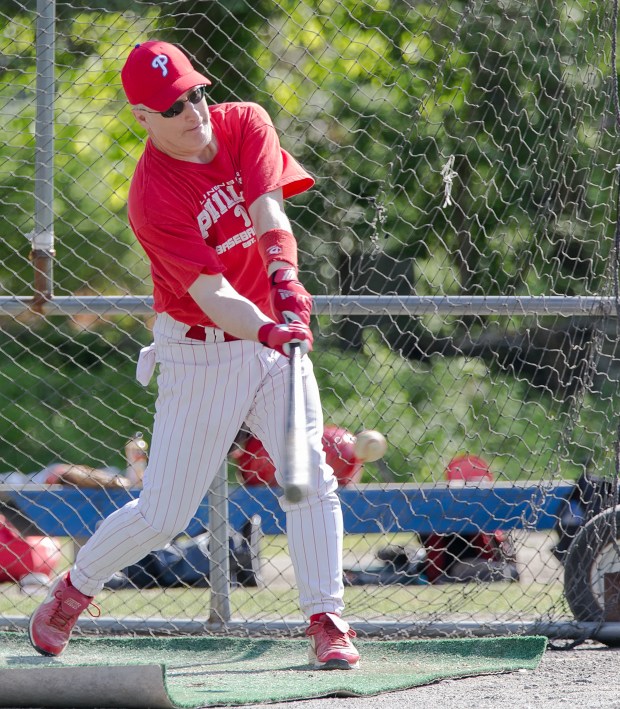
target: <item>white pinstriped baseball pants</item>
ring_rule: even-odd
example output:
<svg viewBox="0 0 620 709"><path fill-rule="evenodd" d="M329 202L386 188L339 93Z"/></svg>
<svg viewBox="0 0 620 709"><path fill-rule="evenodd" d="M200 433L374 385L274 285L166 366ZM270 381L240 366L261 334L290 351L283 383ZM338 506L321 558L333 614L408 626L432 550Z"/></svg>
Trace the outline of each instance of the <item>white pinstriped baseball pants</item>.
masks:
<svg viewBox="0 0 620 709"><path fill-rule="evenodd" d="M227 454L243 422L262 442L279 472L282 468L288 379L288 361L276 352L251 341L203 342L184 338L188 327L165 315L158 315L154 329L156 359L159 364L158 393L150 456L140 496L108 517L78 553L71 575L72 584L83 593L94 597L115 572L139 560L149 552L162 547L187 527ZM282 497L280 503L286 514L288 543L299 591L301 609L305 617L321 612L341 613L343 609L342 548L343 524L336 479L326 463L321 441L323 420L318 389L309 357L304 357L302 363L307 412L307 432L311 453L311 494L300 504L290 504Z"/></svg>

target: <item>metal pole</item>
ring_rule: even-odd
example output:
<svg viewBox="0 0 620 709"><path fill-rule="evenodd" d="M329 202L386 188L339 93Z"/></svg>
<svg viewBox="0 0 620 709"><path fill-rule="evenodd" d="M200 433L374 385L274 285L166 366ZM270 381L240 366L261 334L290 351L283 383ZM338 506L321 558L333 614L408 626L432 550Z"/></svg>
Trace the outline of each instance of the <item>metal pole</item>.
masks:
<svg viewBox="0 0 620 709"><path fill-rule="evenodd" d="M211 485L208 495L208 515L210 534L210 574L211 600L210 623L220 625L228 622L231 618L230 603L230 572L229 547L228 494L227 465L225 460Z"/></svg>
<svg viewBox="0 0 620 709"><path fill-rule="evenodd" d="M467 637L492 637L528 635L544 635L550 639L573 640L591 639L617 646L620 641L620 622L581 622L570 619L553 621L536 620L526 621L465 621L461 622L393 621L355 621L355 628L359 635L384 639ZM136 618L117 619L108 617L93 618L83 615L77 623L81 630L108 633L166 633L204 634L205 630L204 622L182 618L165 619L157 618L140 619ZM299 620L270 620L262 621L232 621L225 628L217 629L227 634L236 631L249 636L267 632L290 636L303 637L307 624ZM2 615L0 619L0 630L12 631L26 629L29 623L29 617Z"/></svg>
<svg viewBox="0 0 620 709"><path fill-rule="evenodd" d="M398 316L449 315L556 316L566 317L573 316L616 318L615 298L607 296L352 296L330 295L326 296L315 296L313 312L317 315ZM152 297L124 295L120 296L59 296L44 304L43 311L46 315L55 316L88 313L101 315L130 314L135 316L152 315ZM13 296L0 296L0 316L18 316L30 307L27 299Z"/></svg>
<svg viewBox="0 0 620 709"><path fill-rule="evenodd" d="M53 227L54 159L55 43L55 0L37 0L36 43L36 95L37 99L35 129L35 142L34 229L32 236L32 245L31 258L34 270L34 297L32 303L34 309L41 311L42 305L52 297L53 281L54 236Z"/></svg>

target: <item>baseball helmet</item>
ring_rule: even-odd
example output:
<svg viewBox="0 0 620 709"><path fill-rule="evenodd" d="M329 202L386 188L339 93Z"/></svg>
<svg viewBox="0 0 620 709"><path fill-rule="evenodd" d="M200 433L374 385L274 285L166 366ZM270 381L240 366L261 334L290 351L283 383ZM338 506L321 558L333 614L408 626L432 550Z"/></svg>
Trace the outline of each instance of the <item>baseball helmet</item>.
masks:
<svg viewBox="0 0 620 709"><path fill-rule="evenodd" d="M332 468L340 486L345 486L359 481L362 473L362 464L355 456L353 446L355 439L354 435L345 428L329 425L324 427L322 440L327 462ZM276 486L275 467L261 442L255 436L248 436L234 452L231 456L238 466L238 473L242 482L247 485L265 485Z"/></svg>
<svg viewBox="0 0 620 709"><path fill-rule="evenodd" d="M328 424L324 429L322 440L327 462L332 468L340 486L344 486L359 482L362 474L362 462L356 458L354 450L355 437L351 432L344 428Z"/></svg>
<svg viewBox="0 0 620 709"><path fill-rule="evenodd" d="M250 435L241 444L232 456L238 466L238 474L244 484L253 486L256 485L263 485L276 486L275 468L268 454L259 439Z"/></svg>
<svg viewBox="0 0 620 709"><path fill-rule="evenodd" d="M482 458L471 455L455 456L449 463L445 471L445 479L451 481L473 482L486 480L492 482L494 478L488 464Z"/></svg>

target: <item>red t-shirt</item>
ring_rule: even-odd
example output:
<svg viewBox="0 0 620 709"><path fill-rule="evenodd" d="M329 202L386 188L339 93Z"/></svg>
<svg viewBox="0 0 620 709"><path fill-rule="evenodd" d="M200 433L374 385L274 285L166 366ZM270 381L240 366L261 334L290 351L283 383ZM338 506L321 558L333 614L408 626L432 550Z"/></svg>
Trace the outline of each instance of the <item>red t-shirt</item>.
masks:
<svg viewBox="0 0 620 709"><path fill-rule="evenodd" d="M128 212L130 225L149 258L154 289L154 309L189 325L214 325L186 291L200 274L223 274L236 290L255 304L267 315L272 316L266 270L257 246L257 237L247 209L255 199L265 193L281 188L285 198L301 193L315 184L313 178L281 147L274 126L265 110L253 103L225 103L209 107L214 133L218 143L218 151L212 163L202 164L175 159L161 152L149 140L136 168L129 191Z"/></svg>

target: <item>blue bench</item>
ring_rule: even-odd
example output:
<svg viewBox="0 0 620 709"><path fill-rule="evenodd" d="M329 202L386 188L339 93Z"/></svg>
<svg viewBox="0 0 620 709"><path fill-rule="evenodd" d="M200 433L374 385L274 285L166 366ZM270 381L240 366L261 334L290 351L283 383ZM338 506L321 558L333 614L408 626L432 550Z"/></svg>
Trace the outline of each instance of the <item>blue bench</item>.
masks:
<svg viewBox="0 0 620 709"><path fill-rule="evenodd" d="M483 531L522 529L541 531L552 529L556 524L564 501L572 489L572 483L565 481L550 483L497 483L481 485L415 484L360 485L338 490L343 508L345 532L351 534L413 532L421 534L438 533L458 533L467 534ZM62 486L26 485L20 488L0 484L0 514L3 503L48 536L90 537L101 520L139 494L139 490L111 489L107 490L79 489ZM260 486L248 487L231 485L229 491L229 512L231 528L238 529L255 514L260 515L263 534L283 534L285 527L285 517L278 503L279 489ZM186 532L192 537L204 531L208 523L208 505L205 497Z"/></svg>

